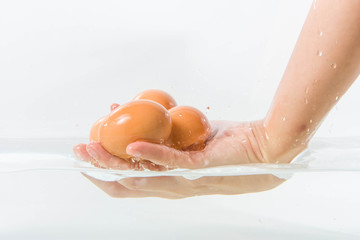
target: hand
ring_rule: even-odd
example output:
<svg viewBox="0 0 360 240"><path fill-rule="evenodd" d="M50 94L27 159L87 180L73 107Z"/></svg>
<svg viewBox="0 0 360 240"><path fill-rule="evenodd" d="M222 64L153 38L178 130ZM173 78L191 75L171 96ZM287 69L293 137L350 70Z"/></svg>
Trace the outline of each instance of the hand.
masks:
<svg viewBox="0 0 360 240"><path fill-rule="evenodd" d="M246 123L239 123L220 121L212 122L213 131L203 151L180 151L161 145L143 142L137 142L130 144L127 148L128 154L146 160L141 162L131 162L121 159L106 152L99 143L80 144L75 147L74 151L77 157L85 161L90 162L99 167L106 168L127 170L128 169L140 169L145 168L162 171L168 168L187 168L191 169L198 168L224 165L254 163L275 162L275 159L270 158L267 143L266 131L262 121ZM195 180L190 180L180 177L164 177L130 178L123 179L115 182L105 182L86 176L96 185L111 196L116 197L148 197L181 198L198 195L221 194L239 194L243 193L263 191L271 189L282 183L284 180L269 174L265 175L242 176L228 177L205 177Z"/></svg>

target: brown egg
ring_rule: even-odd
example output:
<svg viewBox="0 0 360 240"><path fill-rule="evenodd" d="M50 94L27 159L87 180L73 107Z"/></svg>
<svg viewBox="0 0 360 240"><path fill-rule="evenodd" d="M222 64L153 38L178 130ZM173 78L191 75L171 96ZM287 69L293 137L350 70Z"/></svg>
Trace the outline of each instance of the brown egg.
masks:
<svg viewBox="0 0 360 240"><path fill-rule="evenodd" d="M142 92L135 96L136 97L132 100L137 100L142 99L151 100L156 102L160 104L168 110L176 106L177 105L176 101L172 98L172 96L161 90L151 89Z"/></svg>
<svg viewBox="0 0 360 240"><path fill-rule="evenodd" d="M112 154L125 159L132 157L126 153L126 147L131 143L139 140L157 143L164 143L170 135L171 131L171 120L169 112L162 106L156 102L145 100L137 100L122 105L118 107L110 113L108 117L100 127L100 142L105 149Z"/></svg>
<svg viewBox="0 0 360 240"><path fill-rule="evenodd" d="M204 147L204 143L209 136L211 132L211 128L210 124L208 120L204 114L198 110L192 107L184 106L178 106L169 110L172 121L172 131L170 136L166 144L174 148L182 150L199 150Z"/></svg>
<svg viewBox="0 0 360 240"><path fill-rule="evenodd" d="M104 116L97 120L93 125L90 131L90 142L95 142L96 140L96 142L100 141L99 133L99 129L100 127L104 122L108 116L106 116L108 115Z"/></svg>

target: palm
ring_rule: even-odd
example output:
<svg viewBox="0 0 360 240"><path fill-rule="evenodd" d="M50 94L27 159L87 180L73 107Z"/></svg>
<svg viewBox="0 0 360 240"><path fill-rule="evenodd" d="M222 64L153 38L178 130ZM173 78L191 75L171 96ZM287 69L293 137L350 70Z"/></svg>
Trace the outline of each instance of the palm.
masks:
<svg viewBox="0 0 360 240"><path fill-rule="evenodd" d="M142 142L138 142L131 144L128 151L140 156L147 161L142 161L144 167L154 170L165 170L169 168L198 168L202 167L235 164L253 163L262 162L260 147L255 133L261 128L262 122L243 123L239 123L224 121L213 121L212 126L213 130L204 150L200 151L180 151L161 145ZM148 197L181 198L197 195L222 194L238 194L268 190L282 183L283 180L271 175L256 175L252 176L214 177L203 177L193 181L180 177L127 178L119 181L111 182L106 182L86 176L96 185L111 196L116 197ZM79 144L74 149L75 153L80 159L91 162L100 167L118 169L140 169L139 165L119 158L110 154L103 149L99 143Z"/></svg>
<svg viewBox="0 0 360 240"><path fill-rule="evenodd" d="M263 162L264 161L262 156L261 145L258 140L260 138L258 133L262 127L262 122L239 123L226 121L212 121L212 127L213 131L206 143L204 150L200 151L180 151L161 145L143 142L139 142L133 143L128 146L128 152L133 155L135 155L148 160L157 165L174 168L188 168L190 169L226 165Z"/></svg>

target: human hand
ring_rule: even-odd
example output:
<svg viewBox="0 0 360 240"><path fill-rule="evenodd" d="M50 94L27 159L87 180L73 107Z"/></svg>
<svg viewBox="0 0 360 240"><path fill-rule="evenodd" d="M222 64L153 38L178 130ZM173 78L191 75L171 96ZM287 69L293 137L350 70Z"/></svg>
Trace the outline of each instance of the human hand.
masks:
<svg viewBox="0 0 360 240"><path fill-rule="evenodd" d="M246 123L240 123L221 121L216 121L211 123L213 131L207 142L204 150L200 151L180 151L161 145L143 142L137 142L130 144L127 148L128 154L146 160L141 162L131 162L121 159L106 152L99 143L80 144L75 147L74 151L77 157L85 161L90 162L97 166L104 168L119 169L123 170L149 168L147 169L161 171L170 168L187 168L192 169L197 168L236 164L257 163L276 162L275 159L270 158L270 150L267 144L266 130L262 121ZM284 180L268 174L264 175L221 177L205 177L195 180L189 180L182 177L156 177L128 178L113 182L105 182L86 176L89 179L96 185L111 196L116 197L148 197L181 198L198 195L221 194L239 194L243 193L263 191L271 189L282 183Z"/></svg>

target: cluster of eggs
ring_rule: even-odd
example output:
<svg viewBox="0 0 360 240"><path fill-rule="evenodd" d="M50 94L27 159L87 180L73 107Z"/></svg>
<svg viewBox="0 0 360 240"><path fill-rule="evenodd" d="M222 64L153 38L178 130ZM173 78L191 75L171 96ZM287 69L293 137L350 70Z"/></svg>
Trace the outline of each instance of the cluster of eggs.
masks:
<svg viewBox="0 0 360 240"><path fill-rule="evenodd" d="M112 110L110 114L99 119L93 126L90 132L90 141L98 141L106 150L112 154L125 159L132 158L126 152L126 147L131 143L137 141L143 141L160 144L164 144L170 147L181 150L200 150L204 147L204 143L209 136L211 131L210 123L204 114L200 111L192 107L186 106L177 106L176 101L166 92L159 90L146 90L135 97L132 101L122 105L113 104L111 108Z"/></svg>

